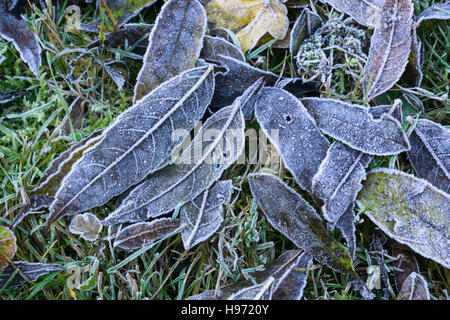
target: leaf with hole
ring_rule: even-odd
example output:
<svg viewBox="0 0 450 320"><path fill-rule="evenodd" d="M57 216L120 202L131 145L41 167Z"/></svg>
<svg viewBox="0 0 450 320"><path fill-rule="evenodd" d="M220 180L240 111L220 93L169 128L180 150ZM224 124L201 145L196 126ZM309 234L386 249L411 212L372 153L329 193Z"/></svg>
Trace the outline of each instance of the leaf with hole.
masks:
<svg viewBox="0 0 450 320"><path fill-rule="evenodd" d="M297 98L285 90L278 88L264 88L260 93L255 103L255 114L258 122L271 143L276 147L286 167L293 175L297 183L304 189L310 192L312 179L319 168L320 164L325 157L329 144L328 140L323 136L316 124L315 120L310 116L305 108Z"/></svg>
<svg viewBox="0 0 450 320"><path fill-rule="evenodd" d="M62 182L61 187L55 195L55 200L50 207L50 212L46 222L49 224L66 215L78 213L103 204L139 182L160 167L180 141L173 141L171 135L174 130L191 130L197 121L201 119L212 97L214 89L214 80L211 66L191 69L168 81L147 95L135 105L122 113L112 125L105 130L99 142L85 152Z"/></svg>
<svg viewBox="0 0 450 320"><path fill-rule="evenodd" d="M375 119L370 113L369 109L362 106L351 104L337 100L320 98L305 98L300 100L316 121L319 128L326 134L340 141L354 149L372 155L386 155L397 154L410 149L409 141L398 120L388 114L382 114L380 119Z"/></svg>
<svg viewBox="0 0 450 320"><path fill-rule="evenodd" d="M406 245L419 254L435 261L447 268L450 266L450 241L449 237L450 227L450 195L436 188L427 181L397 170L380 168L368 173L363 188L359 194L356 202L361 210L381 229L390 237L401 243Z"/></svg>
<svg viewBox="0 0 450 320"><path fill-rule="evenodd" d="M438 188L448 193L450 192L450 130L439 124L427 119L419 119L415 124L414 129L409 137L411 149L408 153L409 159L414 169L419 176L425 179Z"/></svg>
<svg viewBox="0 0 450 320"><path fill-rule="evenodd" d="M381 11L380 21L375 28L374 33L371 40L368 59L365 66L363 77L363 89L368 101L378 96L391 88L397 82L404 71L407 64L411 49L411 30L413 22L413 3L409 0L386 0Z"/></svg>
<svg viewBox="0 0 450 320"><path fill-rule="evenodd" d="M194 67L200 54L202 48L206 25L206 14L202 5L196 0L168 0L161 9L156 20L149 37L149 43L144 58L144 63L138 75L136 85L134 91L134 102L139 100L162 83L173 77L178 75L184 71Z"/></svg>
<svg viewBox="0 0 450 320"><path fill-rule="evenodd" d="M128 250L132 250L140 248L150 244L173 232L180 227L180 219L161 218L148 222L142 222L131 225L121 230L117 236L113 246Z"/></svg>
<svg viewBox="0 0 450 320"><path fill-rule="evenodd" d="M93 214L89 212L82 214L78 214L72 218L71 222L69 226L69 231L74 234L80 235L84 239L88 241L96 241L102 229L102 225L99 219Z"/></svg>
<svg viewBox="0 0 450 320"><path fill-rule="evenodd" d="M287 8L278 0L211 0L205 7L207 13L208 21L213 23L219 27L224 27L234 32L241 45L242 51L244 52L255 47L261 39L267 34L276 39L283 39L286 35L289 25L289 21L287 17Z"/></svg>
<svg viewBox="0 0 450 320"><path fill-rule="evenodd" d="M182 232L182 238L185 250L189 250L197 244L206 240L214 234L220 226L223 221L223 205L230 201L232 192L232 182L231 180L219 181L210 188L206 190L194 199L182 206L180 210L181 225L186 225Z"/></svg>

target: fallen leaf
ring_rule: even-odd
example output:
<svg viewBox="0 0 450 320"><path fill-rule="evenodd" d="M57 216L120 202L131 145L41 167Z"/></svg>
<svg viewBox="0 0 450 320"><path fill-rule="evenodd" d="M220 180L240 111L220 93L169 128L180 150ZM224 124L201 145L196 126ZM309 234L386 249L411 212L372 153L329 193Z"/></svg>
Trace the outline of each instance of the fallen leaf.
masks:
<svg viewBox="0 0 450 320"><path fill-rule="evenodd" d="M111 11L113 16L116 21L117 25L120 26L124 24L129 20L141 12L145 8L153 4L158 0L107 0L106 3L109 10ZM100 0L100 4L102 3Z"/></svg>
<svg viewBox="0 0 450 320"><path fill-rule="evenodd" d="M434 4L419 14L419 15L416 20L419 25L423 20L434 19L438 19L445 20L450 19L450 2L446 1L445 3L438 3Z"/></svg>
<svg viewBox="0 0 450 320"><path fill-rule="evenodd" d="M425 257L433 260L448 268L450 264L450 241L448 235L450 231L450 213L448 209L450 204L450 196L444 192L436 188L428 182L397 170L380 168L368 173L363 188L359 194L356 202L361 210L381 229L390 237L401 243L406 245L416 252Z"/></svg>
<svg viewBox="0 0 450 320"><path fill-rule="evenodd" d="M31 263L23 261L13 261L10 265L5 268L2 272L0 270L0 288L4 288L4 285L9 281L7 288L15 288L20 287L23 283L36 281L40 276L47 274L51 272L60 271L64 271L65 267L58 264ZM14 278L10 278L15 274Z"/></svg>
<svg viewBox="0 0 450 320"><path fill-rule="evenodd" d="M279 39L283 39L286 35L289 25L289 21L287 17L287 8L278 0L211 0L205 7L207 13L208 21L215 23L219 27L224 27L236 32L236 36L240 43L242 51L244 52L255 47L263 36L267 33L274 38Z"/></svg>
<svg viewBox="0 0 450 320"><path fill-rule="evenodd" d="M88 241L96 241L102 229L102 225L99 219L93 214L89 212L82 214L77 214L71 221L69 227L69 231L73 234L80 235L84 239Z"/></svg>
<svg viewBox="0 0 450 320"><path fill-rule="evenodd" d="M411 43L411 50L408 63L402 76L402 79L410 86L416 87L420 87L423 78L422 67L424 59L424 54L421 41L419 39L415 28L412 28Z"/></svg>
<svg viewBox="0 0 450 320"><path fill-rule="evenodd" d="M206 14L202 5L196 0L170 0L164 4L156 20L149 37L149 43L144 58L144 63L138 75L134 93L133 101L135 102L141 99L148 93L164 82L188 69L193 68L200 54L202 48L206 25Z"/></svg>
<svg viewBox="0 0 450 320"><path fill-rule="evenodd" d="M204 41L203 47L201 55L206 61L221 64L219 55L230 57L241 61L245 63L245 57L241 50L233 44L222 38L218 37L205 36Z"/></svg>
<svg viewBox="0 0 450 320"><path fill-rule="evenodd" d="M16 238L13 232L9 229L0 225L0 271L6 268L11 260L14 256L16 252L17 248L16 242Z"/></svg>
<svg viewBox="0 0 450 320"><path fill-rule="evenodd" d="M103 64L104 67L107 72L113 80L115 83L119 91L123 91L124 84L125 84L128 79L129 72L128 69L127 65L123 62L119 61L112 61Z"/></svg>
<svg viewBox="0 0 450 320"><path fill-rule="evenodd" d="M380 17L382 8L384 1L382 0L319 0L322 2L329 4L338 10L350 16L360 24L364 26L376 27L379 22Z"/></svg>
<svg viewBox="0 0 450 320"><path fill-rule="evenodd" d="M425 279L419 274L415 272L412 272L405 281L400 292L397 297L397 300L430 300L430 296L427 283Z"/></svg>
<svg viewBox="0 0 450 320"><path fill-rule="evenodd" d="M409 275L413 272L419 273L419 268L417 260L412 250L410 250L408 246L399 243L395 241L392 247L392 256L397 258L394 265L396 269L394 274L395 278L395 284L399 292L403 286L403 284Z"/></svg>

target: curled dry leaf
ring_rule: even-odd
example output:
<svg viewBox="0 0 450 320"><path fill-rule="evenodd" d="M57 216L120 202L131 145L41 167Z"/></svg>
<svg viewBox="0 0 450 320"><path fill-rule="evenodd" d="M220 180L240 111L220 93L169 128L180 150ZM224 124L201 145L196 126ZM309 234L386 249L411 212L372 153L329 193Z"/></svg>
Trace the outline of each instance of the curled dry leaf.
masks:
<svg viewBox="0 0 450 320"><path fill-rule="evenodd" d="M367 100L370 100L390 89L399 79L406 67L411 49L411 30L413 22L413 5L411 0L386 0L382 8L381 13L380 21L377 25L371 40L368 59L365 68L363 82L364 92L367 96Z"/></svg>
<svg viewBox="0 0 450 320"><path fill-rule="evenodd" d="M171 133L177 129L191 131L196 122L201 119L212 97L214 89L214 80L211 66L191 69L168 81L147 95L135 105L124 112L118 118L109 128L104 131L99 142L85 152L62 182L61 187L55 195L55 200L50 207L50 212L47 220L49 224L66 215L82 212L94 207L105 203L115 196L123 192L140 181L155 170L168 158L178 142L171 139Z"/></svg>
<svg viewBox="0 0 450 320"><path fill-rule="evenodd" d="M429 120L423 119L419 119L416 123L414 129L409 138L411 146L411 150L407 153L413 167L418 175L425 179L438 188L448 193L450 192L450 130L439 124Z"/></svg>
<svg viewBox="0 0 450 320"><path fill-rule="evenodd" d="M425 279L419 274L413 271L407 278L403 284L402 288L397 297L397 300L430 300L430 295L427 283Z"/></svg>
<svg viewBox="0 0 450 320"><path fill-rule="evenodd" d="M294 243L298 247L310 254L316 260L335 270L352 276L357 279L359 279L353 268L352 264L352 260L343 246L334 240L323 225L321 217L317 213L297 192L289 187L275 175L262 174L249 174L249 182L251 191L265 215L268 221L271 225Z"/></svg>
<svg viewBox="0 0 450 320"><path fill-rule="evenodd" d="M196 0L170 0L164 4L159 13L149 37L149 43L144 58L144 63L138 75L134 93L134 101L138 101L157 86L173 77L178 75L184 71L194 67L200 54L203 43L206 25L206 14L202 5Z"/></svg>
<svg viewBox="0 0 450 320"><path fill-rule="evenodd" d="M5 0L1 0L0 3L0 37L8 41L12 42L19 53L22 60L28 65L30 69L37 78L39 78L39 68L41 64L41 50L38 37L29 29L23 19L19 19L10 11L14 8L14 3L9 3Z"/></svg>
<svg viewBox="0 0 450 320"><path fill-rule="evenodd" d="M223 204L224 204L230 201L232 192L232 180L227 180L225 181L219 181L210 188L206 190L194 199L182 206L180 210L181 225L186 225L182 232L182 238L185 250L189 250L197 244L206 240L215 233L220 226L223 220L222 214L223 212Z"/></svg>
<svg viewBox="0 0 450 320"><path fill-rule="evenodd" d="M13 232L9 229L0 225L0 271L7 267L10 261L14 256L16 252L17 248L16 243L16 238Z"/></svg>
<svg viewBox="0 0 450 320"><path fill-rule="evenodd" d="M380 119L374 119L368 108L343 102L338 100L318 98L306 98L300 100L316 121L319 128L326 134L344 143L354 149L372 155L384 155L397 154L410 149L409 141L398 120L388 114L382 114Z"/></svg>
<svg viewBox="0 0 450 320"><path fill-rule="evenodd" d="M80 235L84 239L88 241L96 241L102 229L102 225L99 219L93 214L89 212L84 213L76 215L72 220L69 226L69 231L74 234Z"/></svg>
<svg viewBox="0 0 450 320"><path fill-rule="evenodd" d="M357 197L357 203L361 210L381 229L389 236L399 242L408 246L413 250L423 256L439 263L449 269L450 263L450 241L448 235L450 231L450 195L436 188L426 181L400 171L381 168L374 170L367 175L363 188Z"/></svg>
<svg viewBox="0 0 450 320"><path fill-rule="evenodd" d="M47 274L51 272L60 271L64 271L65 267L61 265L57 264L31 263L23 261L13 261L10 265L5 268L2 272L0 270L0 289L10 280L9 284L7 288L15 288L20 287L23 283L32 281L36 281L40 276ZM10 278L14 275L14 278Z"/></svg>
<svg viewBox="0 0 450 320"><path fill-rule="evenodd" d="M446 1L445 3L437 3L431 6L419 14L419 15L416 20L419 24L424 20L432 19L436 19L445 20L450 19L450 2Z"/></svg>
<svg viewBox="0 0 450 320"><path fill-rule="evenodd" d="M255 47L262 37L267 33L274 38L279 39L283 39L286 35L289 25L289 21L287 17L287 8L278 0L211 0L205 7L207 13L208 21L215 23L219 27L224 27L236 32L236 36L240 43L242 51L244 52Z"/></svg>
<svg viewBox="0 0 450 320"><path fill-rule="evenodd" d="M339 11L345 13L354 19L360 24L364 26L375 27L379 23L379 19L381 14L382 7L384 2L383 0L320 0L321 2L328 3Z"/></svg>
<svg viewBox="0 0 450 320"><path fill-rule="evenodd" d="M314 175L317 171L321 162L325 158L329 143L327 139L323 136L317 127L315 121L308 113L300 101L294 96L285 90L278 88L265 88L261 90L255 103L255 113L257 120L265 134L271 142L277 149L286 167L293 175L300 186L307 191L311 191L311 182Z"/></svg>
<svg viewBox="0 0 450 320"><path fill-rule="evenodd" d="M206 61L215 63L219 64L221 63L219 55L230 57L236 59L245 63L245 57L240 49L230 42L222 38L218 37L205 36L204 41L203 47L201 55Z"/></svg>
<svg viewBox="0 0 450 320"><path fill-rule="evenodd" d="M34 189L29 192L29 200L14 217L11 227L13 229L27 216L31 214L36 210L50 206L54 199L54 196L59 188L62 180L69 172L73 164L82 156L84 151L100 140L102 132L102 130L93 133L86 138L75 144L67 150L60 154L60 156L51 162L49 166L45 171L43 175Z"/></svg>
<svg viewBox="0 0 450 320"><path fill-rule="evenodd" d="M113 246L127 250L132 250L140 248L150 244L173 232L180 227L180 219L161 218L150 222L142 222L131 225L121 230L117 236Z"/></svg>

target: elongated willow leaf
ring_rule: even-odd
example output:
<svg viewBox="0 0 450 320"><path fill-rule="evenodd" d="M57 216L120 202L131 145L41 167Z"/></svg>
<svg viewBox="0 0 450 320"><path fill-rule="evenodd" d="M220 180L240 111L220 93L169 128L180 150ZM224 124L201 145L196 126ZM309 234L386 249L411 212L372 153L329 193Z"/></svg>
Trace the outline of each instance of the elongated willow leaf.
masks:
<svg viewBox="0 0 450 320"><path fill-rule="evenodd" d="M294 243L298 247L311 254L314 259L337 271L345 273L357 277L352 265L352 260L343 246L334 240L323 225L321 217L317 213L302 197L277 177L269 174L252 174L248 177L251 191L265 215L268 221L271 225Z"/></svg>
<svg viewBox="0 0 450 320"><path fill-rule="evenodd" d="M219 179L223 172L238 159L243 150L245 139L244 130L245 126L241 107L251 98L262 82L260 80L230 106L219 110L210 117L201 128L191 143L172 164L165 167L151 175L148 179L133 189L118 208L104 220L104 224L108 225L126 222L138 222L167 213L195 198Z"/></svg>
<svg viewBox="0 0 450 320"><path fill-rule="evenodd" d="M149 44L144 59L144 64L138 75L134 93L134 101L139 100L152 90L167 80L195 66L201 50L207 21L206 18L206 13L202 5L196 0L169 0L161 9L153 28L149 38Z"/></svg>
<svg viewBox="0 0 450 320"><path fill-rule="evenodd" d="M397 154L410 149L408 140L398 120L387 114L382 114L381 119L374 119L367 108L358 105L354 105L332 99L312 98L306 98L300 100L316 121L319 128L326 134L346 144L356 150L372 155L384 155Z"/></svg>
<svg viewBox="0 0 450 320"><path fill-rule="evenodd" d="M384 0L320 0L321 2L328 3L339 11L345 13L354 19L360 24L364 26L374 27L378 24Z"/></svg>
<svg viewBox="0 0 450 320"><path fill-rule="evenodd" d="M416 252L425 257L434 260L449 269L450 263L450 241L449 237L450 227L450 195L436 188L426 181L400 171L381 168L373 171L368 174L363 188L357 197L357 204L372 221L389 236L397 241L406 245Z"/></svg>
<svg viewBox="0 0 450 320"><path fill-rule="evenodd" d="M285 252L273 262L266 265L263 270L252 273L252 277L257 284L255 285L251 280L240 280L232 284L221 287L218 291L210 290L194 296L189 297L188 300L223 300L233 298L242 297L244 293L249 299L253 299L259 292L264 294L259 296L264 299L283 300L297 300L302 297L307 278L307 270L308 266L311 261L311 256L303 252L301 254L296 250L290 250ZM266 281L270 279L270 284ZM269 286L264 288L264 284Z"/></svg>
<svg viewBox="0 0 450 320"><path fill-rule="evenodd" d="M402 288L397 297L397 300L430 300L430 295L427 282L421 275L413 271L407 278L403 284Z"/></svg>
<svg viewBox="0 0 450 320"><path fill-rule="evenodd" d="M380 21L377 25L371 40L368 59L365 67L363 85L364 91L367 95L367 100L370 100L390 89L399 79L406 67L411 49L411 31L413 20L413 5L411 0L386 0L381 11Z"/></svg>
<svg viewBox="0 0 450 320"><path fill-rule="evenodd" d="M260 93L255 104L255 114L259 124L272 144L276 147L286 167L293 175L297 183L304 189L310 192L312 184L312 178L319 168L320 164L325 157L329 144L328 140L324 137L317 126L315 121L308 113L300 101L294 96L283 89L275 88L264 88Z"/></svg>
<svg viewBox="0 0 450 320"><path fill-rule="evenodd" d="M30 191L28 200L24 207L21 208L17 215L15 215L11 227L13 229L27 216L39 209L49 207L53 201L55 195L61 184L61 182L71 169L72 165L78 160L80 159L84 151L100 140L102 132L101 130L93 133L88 137L75 144L50 163L49 167L45 171L43 175L34 189Z"/></svg>
<svg viewBox="0 0 450 320"><path fill-rule="evenodd" d="M1 226L0 227L0 271L4 269L7 265L8 267L9 262L14 256L16 252L17 248L16 242L16 238L13 232L9 229L5 227Z"/></svg>
<svg viewBox="0 0 450 320"><path fill-rule="evenodd" d="M76 215L72 220L69 226L69 230L71 233L80 235L84 239L89 241L93 241L97 240L100 233L102 229L102 225L99 219L93 214L89 212L84 213Z"/></svg>
<svg viewBox="0 0 450 320"><path fill-rule="evenodd" d="M219 55L231 57L241 61L245 63L245 57L241 50L233 44L222 38L218 37L205 36L201 56L208 61L211 62L220 64L220 60Z"/></svg>
<svg viewBox="0 0 450 320"><path fill-rule="evenodd" d="M188 250L197 244L206 240L215 233L223 221L222 212L223 214L223 204L224 204L230 201L232 192L232 180L227 180L225 181L219 181L210 188L206 190L194 199L181 207L180 214L181 224L186 226L182 232L182 238L185 250Z"/></svg>
<svg viewBox="0 0 450 320"><path fill-rule="evenodd" d="M446 1L445 3L437 3L431 6L422 12L421 12L417 18L417 23L420 23L419 24L424 20L432 19L436 19L445 20L450 19L450 2Z"/></svg>
<svg viewBox="0 0 450 320"><path fill-rule="evenodd" d="M122 229L115 239L114 246L127 250L132 250L140 248L152 243L160 239L166 235L176 230L180 225L180 219L161 218L150 222L143 222L134 224Z"/></svg>
<svg viewBox="0 0 450 320"><path fill-rule="evenodd" d="M19 287L26 282L35 281L41 276L47 274L51 272L60 271L64 271L65 267L61 265L57 264L31 263L23 261L14 261L2 271L0 271L0 288L3 288L5 284L9 283L8 284L7 288L15 288Z"/></svg>
<svg viewBox="0 0 450 320"><path fill-rule="evenodd" d="M41 64L41 50L38 38L27 26L24 20L16 18L11 11L14 6L8 7L8 0L0 0L0 37L8 41L12 42L19 53L21 58L29 67L35 76L39 78L39 68Z"/></svg>
<svg viewBox="0 0 450 320"><path fill-rule="evenodd" d="M413 167L419 176L425 179L438 188L448 193L450 192L450 130L435 122L420 118L417 122L409 138L411 145L411 150L407 153Z"/></svg>
<svg viewBox="0 0 450 320"><path fill-rule="evenodd" d="M123 113L103 134L100 142L89 149L83 155L74 165L71 171L64 179L50 208L50 213L47 220L49 224L63 216L85 211L92 207L101 205L140 181L146 176L157 169L168 157L178 142L171 139L172 132L179 129L190 131L198 120L202 117L212 97L214 89L214 80L211 66L189 70L168 81L147 95L138 103Z"/></svg>

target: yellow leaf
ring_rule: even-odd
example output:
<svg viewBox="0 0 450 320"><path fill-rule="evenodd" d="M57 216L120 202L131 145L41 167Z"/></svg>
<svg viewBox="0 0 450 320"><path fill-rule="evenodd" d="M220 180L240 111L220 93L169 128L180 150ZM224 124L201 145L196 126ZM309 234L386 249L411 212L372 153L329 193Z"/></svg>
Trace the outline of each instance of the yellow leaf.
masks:
<svg viewBox="0 0 450 320"><path fill-rule="evenodd" d="M235 32L238 39L244 52L256 46L259 40L267 33L274 38L283 39L288 31L289 21L287 17L287 8L278 0L212 0L205 7L209 21L214 23L218 26L227 28Z"/></svg>
<svg viewBox="0 0 450 320"><path fill-rule="evenodd" d="M14 257L17 247L16 246L16 237L15 237L13 232L7 228L5 227L0 226L0 271L4 269L9 263L10 259Z"/></svg>

